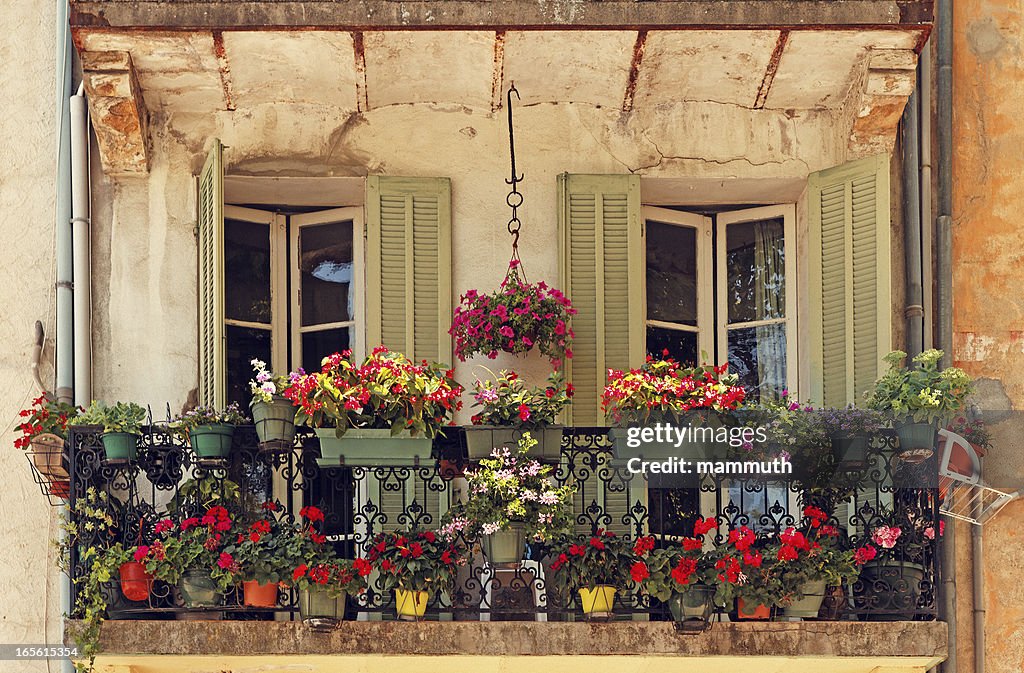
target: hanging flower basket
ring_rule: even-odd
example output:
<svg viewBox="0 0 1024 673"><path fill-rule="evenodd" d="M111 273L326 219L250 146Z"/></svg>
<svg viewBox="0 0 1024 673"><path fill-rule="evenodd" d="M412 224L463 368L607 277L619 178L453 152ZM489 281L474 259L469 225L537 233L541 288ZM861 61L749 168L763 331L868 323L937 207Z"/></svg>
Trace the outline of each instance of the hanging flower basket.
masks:
<svg viewBox="0 0 1024 673"><path fill-rule="evenodd" d="M571 347L574 334L570 326L571 317L577 313L568 298L560 291L543 282L528 283L521 273L519 259L512 259L506 277L496 291L490 294L482 294L475 290L466 291L456 309L449 333L455 340L455 353L462 362L477 354L484 354L493 360L501 352L524 354L535 348L550 359L556 367L572 355Z"/></svg>

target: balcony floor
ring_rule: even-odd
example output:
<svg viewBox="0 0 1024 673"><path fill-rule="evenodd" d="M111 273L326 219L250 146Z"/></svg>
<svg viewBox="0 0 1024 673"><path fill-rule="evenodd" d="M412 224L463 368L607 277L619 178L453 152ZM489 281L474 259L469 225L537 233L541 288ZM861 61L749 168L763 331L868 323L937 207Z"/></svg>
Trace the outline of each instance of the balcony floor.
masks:
<svg viewBox="0 0 1024 673"><path fill-rule="evenodd" d="M419 673L453 670L451 656L460 656L469 670L503 671L522 670L513 657L528 656L531 673L616 670L672 672L697 669L706 673L733 672L751 663L747 657L756 656L759 672L868 673L880 671L925 671L945 659L947 647L945 622L811 622L715 623L708 632L696 635L678 633L669 622L564 623L506 622L346 622L332 633L316 633L296 622L106 621L102 627L101 645L104 653L97 658L97 672L146 673L217 671L301 671L310 673L343 670L357 672L395 671L405 664L414 665Z"/></svg>

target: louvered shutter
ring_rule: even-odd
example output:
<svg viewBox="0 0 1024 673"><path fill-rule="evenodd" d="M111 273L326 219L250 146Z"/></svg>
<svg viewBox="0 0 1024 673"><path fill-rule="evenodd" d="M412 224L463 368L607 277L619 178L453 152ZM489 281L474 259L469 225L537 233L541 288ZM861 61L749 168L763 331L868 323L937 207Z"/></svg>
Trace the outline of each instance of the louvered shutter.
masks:
<svg viewBox="0 0 1024 673"><path fill-rule="evenodd" d="M215 138L198 180L198 204L197 223L198 245L198 325L199 403L224 408L226 400L226 378L224 308L224 232L222 143Z"/></svg>
<svg viewBox="0 0 1024 673"><path fill-rule="evenodd" d="M412 358L451 362L451 341L447 332L451 322L451 246L450 181L446 178L409 178L374 176L368 178L367 213L367 333L368 349L383 344Z"/></svg>
<svg viewBox="0 0 1024 673"><path fill-rule="evenodd" d="M809 303L811 324L811 399L829 406L841 406L858 400L884 369L883 358L891 348L890 202L889 157L880 155L812 174L808 182L810 293Z"/></svg>
<svg viewBox="0 0 1024 673"><path fill-rule="evenodd" d="M574 356L567 364L567 374L577 390L569 411L574 425L601 425L604 421L600 399L609 368L624 369L642 364L644 351L642 242L639 177L634 175L563 175L559 176L559 221L562 262L560 271L562 288L578 311L572 324L575 335L573 348Z"/></svg>

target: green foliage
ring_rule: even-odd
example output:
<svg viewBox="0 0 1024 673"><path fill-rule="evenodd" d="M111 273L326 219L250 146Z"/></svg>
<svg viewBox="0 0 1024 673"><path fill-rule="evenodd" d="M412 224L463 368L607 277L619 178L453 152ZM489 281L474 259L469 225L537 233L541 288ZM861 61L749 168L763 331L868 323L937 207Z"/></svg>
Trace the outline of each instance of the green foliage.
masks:
<svg viewBox="0 0 1024 673"><path fill-rule="evenodd" d="M886 356L885 360L889 365L888 371L876 381L874 389L867 394L867 402L869 407L889 415L896 421L909 421L927 423L945 422L961 411L967 398L973 391L973 385L969 376L961 369L952 366L941 371L937 365L944 352L930 348L912 359L915 366L907 367L902 365L907 354L901 351L893 351Z"/></svg>
<svg viewBox="0 0 1024 673"><path fill-rule="evenodd" d="M620 590L626 589L632 581L630 570L636 559L631 543L628 539L617 536L611 531L598 530L596 535L562 539L562 544L556 546L556 559L551 566L554 573L554 585L564 598L572 597L582 588L592 589L598 586L610 586Z"/></svg>
<svg viewBox="0 0 1024 673"><path fill-rule="evenodd" d="M524 524L531 539L542 541L570 532L572 523L572 497L575 489L569 485L558 487L551 479L552 467L544 465L527 455L536 442L527 431L521 438L515 451L505 448L495 448L490 459L481 459L479 469L466 472L469 496L466 502L457 504L447 512L443 520L442 532L449 536L459 532L471 537L489 534L507 528L514 523Z"/></svg>
<svg viewBox="0 0 1024 673"><path fill-rule="evenodd" d="M402 589L417 591L438 592L449 591L453 588L458 568L466 562L459 549L452 541L435 531L421 531L414 528L403 531L382 533L375 538L368 559L380 573L383 590Z"/></svg>
<svg viewBox="0 0 1024 673"><path fill-rule="evenodd" d="M734 410L745 399L745 391L738 383L738 375L727 373L727 366L704 365L693 367L683 367L670 358L656 360L649 356L642 367L628 371L610 370L607 383L602 394L602 407L615 425L624 427L659 422L673 422L677 424L690 412L720 412Z"/></svg>
<svg viewBox="0 0 1024 673"><path fill-rule="evenodd" d="M351 352L335 353L323 359L322 371L297 377L284 393L299 409L296 414L295 423L318 427L335 427L340 438L348 428L390 429L393 435L408 430L414 436L436 437L461 405L462 388L453 378L453 371L437 363L412 363L403 355L379 346L359 367L350 360Z"/></svg>
<svg viewBox="0 0 1024 673"><path fill-rule="evenodd" d="M102 426L105 433L117 433L140 434L147 417L146 409L135 403L116 402L112 407L99 400L95 400L82 412L68 423L75 425L95 425Z"/></svg>
<svg viewBox="0 0 1024 673"><path fill-rule="evenodd" d="M513 371L501 370L494 381L476 381L475 406L482 410L471 418L474 425L510 426L534 429L553 424L558 414L571 402L572 386L565 384L563 376L558 372L552 373L544 387L530 387Z"/></svg>

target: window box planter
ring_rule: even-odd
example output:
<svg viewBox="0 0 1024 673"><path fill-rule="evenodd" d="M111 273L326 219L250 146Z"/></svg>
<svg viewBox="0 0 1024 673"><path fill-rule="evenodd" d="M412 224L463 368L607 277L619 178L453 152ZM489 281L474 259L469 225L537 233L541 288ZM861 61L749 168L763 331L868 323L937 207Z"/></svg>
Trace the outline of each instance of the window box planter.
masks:
<svg viewBox="0 0 1024 673"><path fill-rule="evenodd" d="M489 563L493 565L504 564L517 564L524 557L526 538L526 528L524 524L517 524L513 523L508 528L499 530L494 533L484 536L482 542L484 553Z"/></svg>
<svg viewBox="0 0 1024 673"><path fill-rule="evenodd" d="M424 437L413 437L407 430L393 436L390 429L369 429L351 428L346 431L343 437L337 437L335 428L317 428L316 433L320 440L321 454L318 464L325 467L344 464L348 466L399 465L413 465L419 463L431 460L432 440Z"/></svg>
<svg viewBox="0 0 1024 673"><path fill-rule="evenodd" d="M252 416L261 447L286 449L291 447L294 443L295 433L295 418L296 408L291 401L282 396L275 395L269 403L255 399L251 405Z"/></svg>
<svg viewBox="0 0 1024 673"><path fill-rule="evenodd" d="M487 425L473 425L464 427L468 457L472 460L490 457L493 449L499 447L515 447L525 431L516 427ZM560 451L564 426L553 425L528 431L537 444L529 450L528 455L541 461L556 462L560 459Z"/></svg>
<svg viewBox="0 0 1024 673"><path fill-rule="evenodd" d="M210 424L198 426L189 431L189 439L194 452L198 458L225 458L230 454L235 426L230 424Z"/></svg>
<svg viewBox="0 0 1024 673"><path fill-rule="evenodd" d="M135 460L137 455L137 448L139 435L131 433L121 432L109 432L101 434L101 440L107 461L122 461Z"/></svg>
<svg viewBox="0 0 1024 673"><path fill-rule="evenodd" d="M714 453L715 443L711 441L685 439L677 445L675 440L645 442L641 439L638 446L630 447L628 441L627 428L612 427L609 432L609 436L612 441L614 456L619 459L624 460L635 458L652 461L657 461L677 457L689 460L701 460L710 459ZM696 429L704 427L717 429L721 422L714 416L710 419L703 415L695 415L681 422L680 427L688 426Z"/></svg>
<svg viewBox="0 0 1024 673"><path fill-rule="evenodd" d="M845 469L862 469L867 467L870 437L866 435L847 435L835 434L830 437L835 463Z"/></svg>

